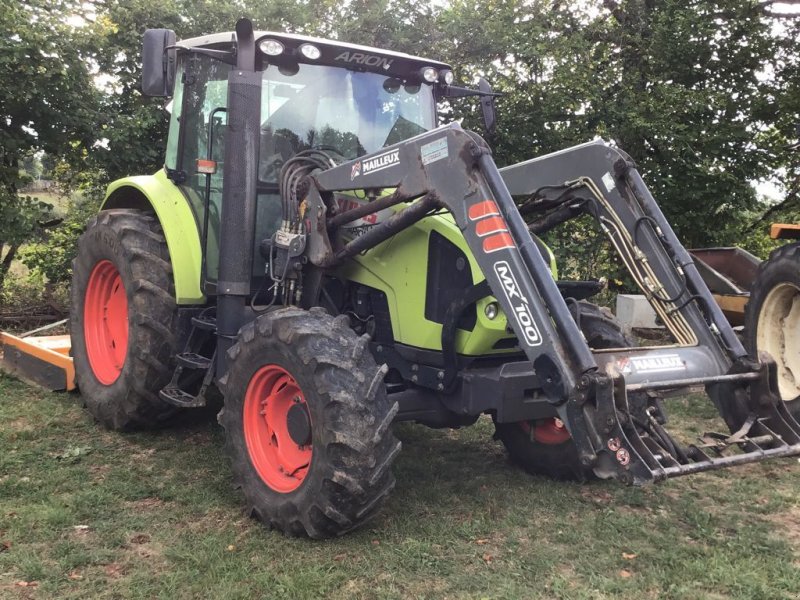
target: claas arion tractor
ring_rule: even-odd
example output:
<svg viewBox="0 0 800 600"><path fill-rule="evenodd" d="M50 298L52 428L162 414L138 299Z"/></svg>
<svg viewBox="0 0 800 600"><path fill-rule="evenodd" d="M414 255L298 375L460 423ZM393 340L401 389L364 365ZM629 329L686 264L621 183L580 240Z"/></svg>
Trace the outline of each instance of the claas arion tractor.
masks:
<svg viewBox="0 0 800 600"><path fill-rule="evenodd" d="M288 534L320 538L346 533L374 515L395 484L391 467L400 450L392 424L408 420L435 427L461 427L489 414L512 458L531 472L580 479L597 476L636 485L717 468L800 454L800 428L778 397L774 362L747 356L627 154L601 139L498 170L484 139L454 123L437 127L437 101L477 95L489 128L494 120L493 93L484 81L476 91L454 85L449 65L400 53L289 34L258 32L243 18L234 31L177 42L170 30L147 30L143 41L143 93L173 99L165 165L156 175L124 178L111 184L101 209L80 239L72 287L71 337L77 381L90 413L105 426L120 430L153 427L222 393L220 418L234 474L253 516ZM601 288L597 282L558 281L551 253L538 236L583 214L594 218L671 335L673 342L661 347L635 347L608 311L586 301ZM667 431L663 397L692 388L704 389L731 431L684 445Z"/></svg>

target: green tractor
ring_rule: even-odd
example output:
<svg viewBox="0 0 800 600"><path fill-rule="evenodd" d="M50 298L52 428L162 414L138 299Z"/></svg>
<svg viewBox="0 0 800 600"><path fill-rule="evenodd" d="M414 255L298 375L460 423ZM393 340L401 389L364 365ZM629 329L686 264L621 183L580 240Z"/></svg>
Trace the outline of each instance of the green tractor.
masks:
<svg viewBox="0 0 800 600"><path fill-rule="evenodd" d="M130 177L111 183L104 204L80 240L72 287L71 337L77 380L89 411L105 426L118 430L155 427L221 393L224 404L219 416L236 480L254 517L288 534L322 538L346 533L374 515L395 484L391 467L401 448L391 426L401 420L437 427L461 427L488 413L512 458L531 472L581 479L595 476L637 485L705 470L800 453L800 428L777 398L774 363L747 356L626 153L601 139L498 170L486 141L454 123L438 127L436 105L443 98L480 97L488 129L494 124L493 93L484 81L476 91L454 85L448 64L395 52L294 35L256 31L243 19L234 31L176 42L172 30L147 30L143 40L143 90L147 95L173 98L165 167L153 176ZM634 347L610 313L586 301L602 287L597 282L558 281L551 252L536 236L585 213L595 218L674 339L667 347ZM682 445L667 430L663 394L703 386L733 434L708 434L702 443Z"/></svg>

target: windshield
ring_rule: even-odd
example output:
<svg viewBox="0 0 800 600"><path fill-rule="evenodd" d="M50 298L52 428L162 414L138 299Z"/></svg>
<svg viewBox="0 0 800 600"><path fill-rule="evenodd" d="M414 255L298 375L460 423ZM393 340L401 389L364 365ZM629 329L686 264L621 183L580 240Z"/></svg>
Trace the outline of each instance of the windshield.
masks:
<svg viewBox="0 0 800 600"><path fill-rule="evenodd" d="M329 152L341 160L351 160L434 128L434 101L430 86L406 83L396 78L376 73L350 71L345 69L299 63L294 72L271 65L264 71L262 82L261 138L259 178L267 183L276 181L281 165L299 151L316 148Z"/></svg>

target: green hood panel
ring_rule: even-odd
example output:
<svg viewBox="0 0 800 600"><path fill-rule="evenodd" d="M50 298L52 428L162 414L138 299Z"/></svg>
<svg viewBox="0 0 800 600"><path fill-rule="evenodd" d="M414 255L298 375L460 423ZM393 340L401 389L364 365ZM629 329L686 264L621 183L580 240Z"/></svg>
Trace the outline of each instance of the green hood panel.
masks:
<svg viewBox="0 0 800 600"><path fill-rule="evenodd" d="M156 214L164 232L172 263L176 300L178 304L201 304L207 300L200 287L200 273L202 260L200 238L197 223L188 202L177 186L167 178L166 171L162 170L154 175L126 177L113 182L108 186L105 199L101 209L126 208L152 209Z"/></svg>
<svg viewBox="0 0 800 600"><path fill-rule="evenodd" d="M462 250L469 262L475 284L485 279L463 236L450 215L439 215L426 218L365 253L350 260L337 270L340 277L384 291L389 305L394 338L398 343L431 350L441 350L442 324L425 319L425 302L426 294L429 238L432 231L436 231ZM472 331L457 330L456 347L458 353L466 355L480 355L509 352L509 349L494 349L495 342L511 337L506 330L507 322L502 310L493 321L485 316L485 306L495 299L488 296L477 303L477 321Z"/></svg>

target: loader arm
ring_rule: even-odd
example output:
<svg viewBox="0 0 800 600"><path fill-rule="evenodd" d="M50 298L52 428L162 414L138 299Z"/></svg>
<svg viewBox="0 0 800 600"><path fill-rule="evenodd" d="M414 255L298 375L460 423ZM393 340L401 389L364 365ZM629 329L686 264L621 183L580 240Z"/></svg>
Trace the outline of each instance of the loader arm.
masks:
<svg viewBox="0 0 800 600"><path fill-rule="evenodd" d="M308 214L310 218L309 257L314 264L327 267L377 244L436 210L446 209L451 212L475 257L493 293L505 311L527 357L544 379L549 395L563 402L576 386L581 375L597 369L597 365L559 292L548 265L536 246L504 185L488 148L480 137L452 124L389 147L377 154L314 175L315 189L310 190ZM417 201L338 250L333 250L323 216L327 210L324 196L328 191L396 187L391 203ZM390 166L381 166L384 160L392 160ZM346 218L340 215L336 217L341 222Z"/></svg>
<svg viewBox="0 0 800 600"><path fill-rule="evenodd" d="M638 484L693 472L756 461L769 457L800 454L800 429L776 395L775 367L771 360L751 361L723 317L689 257L648 192L631 160L622 152L599 140L498 171L487 146L479 136L451 124L333 168L315 171L306 181L307 190L299 210L305 224L275 235L273 246L291 256L302 254L320 271L373 247L436 211L450 211L475 257L492 292L504 310L543 392L571 433L582 463L599 475ZM574 320L511 195L569 194L571 213L576 205L599 220L622 259L678 342L667 348L636 348L591 352ZM655 401L634 413L628 402L628 394L685 389L703 385L734 435L715 435L701 444L682 449L663 427ZM400 202L408 205L350 242L336 242L335 227ZM396 188L393 194L347 212L334 214L333 191ZM305 302L313 302L315 276L307 276Z"/></svg>

